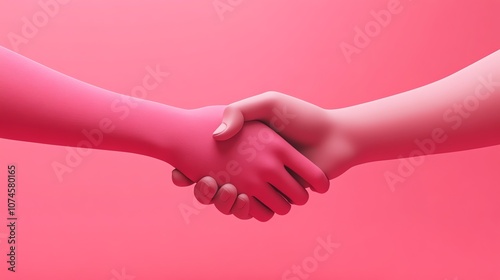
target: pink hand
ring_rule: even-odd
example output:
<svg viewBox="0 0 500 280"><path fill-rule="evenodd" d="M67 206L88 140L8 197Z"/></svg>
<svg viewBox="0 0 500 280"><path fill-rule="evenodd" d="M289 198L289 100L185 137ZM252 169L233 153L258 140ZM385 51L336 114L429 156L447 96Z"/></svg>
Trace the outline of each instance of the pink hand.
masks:
<svg viewBox="0 0 500 280"><path fill-rule="evenodd" d="M268 92L233 103L226 107L222 124L214 135L216 140L226 140L238 134L245 121L259 120L270 126L322 169L331 178L338 176L353 165L354 151L342 128L334 122L333 113L299 99L276 92ZM249 214L244 212L248 198L241 194L221 202L216 195L223 190L233 194L230 190L235 186L222 185L218 192L218 186L212 181L204 178L194 187L200 201L205 204L214 203L218 209L231 209L231 213L240 218L247 218ZM172 174L173 180L177 185L188 185L194 183L186 179L179 171L174 170ZM328 189L317 189L312 186L311 190L323 193ZM304 188L310 186L299 179ZM238 207L233 206L236 201Z"/></svg>
<svg viewBox="0 0 500 280"><path fill-rule="evenodd" d="M212 137L213 130L220 124L224 106L213 106L187 111L184 126L190 128L178 132L178 136L174 142L174 153L169 155L172 159L172 164L193 181L197 181L207 174L213 177L220 185L230 182L237 186L238 192L248 194L251 215L260 220L268 220L274 212L282 215L287 213L290 209L289 201L298 204L304 204L308 198L307 192L296 180L303 180L318 189L327 191L329 182L321 170L265 125L257 122L250 122L234 137L226 141L214 141ZM289 169L299 179L295 179L290 173ZM215 197L224 198L223 192Z"/></svg>

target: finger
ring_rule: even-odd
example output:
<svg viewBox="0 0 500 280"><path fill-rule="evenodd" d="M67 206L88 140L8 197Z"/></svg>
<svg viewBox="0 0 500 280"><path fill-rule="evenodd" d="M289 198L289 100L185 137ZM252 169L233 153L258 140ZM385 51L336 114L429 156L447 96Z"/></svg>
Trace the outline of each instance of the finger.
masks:
<svg viewBox="0 0 500 280"><path fill-rule="evenodd" d="M231 210L232 214L236 216L237 218L245 220L249 219L253 216L250 215L250 201L247 195L245 194L239 194Z"/></svg>
<svg viewBox="0 0 500 280"><path fill-rule="evenodd" d="M222 213L227 215L231 214L231 210L236 200L238 194L237 193L237 189L231 184L225 184L218 190L213 200L213 202L217 209Z"/></svg>
<svg viewBox="0 0 500 280"><path fill-rule="evenodd" d="M310 184L301 177L298 175L293 171L289 168L285 166L285 168L289 174L293 177L295 181L299 183L299 185L306 189L308 188L312 189Z"/></svg>
<svg viewBox="0 0 500 280"><path fill-rule="evenodd" d="M327 177L321 169L303 155L297 152L286 152L285 155L285 166L290 169L299 176L309 183L312 190L319 193L325 193L329 188L329 181Z"/></svg>
<svg viewBox="0 0 500 280"><path fill-rule="evenodd" d="M289 202L298 205L304 205L308 201L309 195L305 188L295 179L288 172L284 172L282 175L272 180L271 183L277 190L281 192L281 194L287 198Z"/></svg>
<svg viewBox="0 0 500 280"><path fill-rule="evenodd" d="M250 196L249 199L250 208L249 212L251 216L257 219L258 221L265 222L269 220L273 217L274 213L273 211L272 211L259 201L259 200L252 196Z"/></svg>
<svg viewBox="0 0 500 280"><path fill-rule="evenodd" d="M194 188L194 195L197 200L201 203L207 205L213 203L212 201L214 197L217 192L218 188L217 182L211 177L207 176L199 180L196 184Z"/></svg>
<svg viewBox="0 0 500 280"><path fill-rule="evenodd" d="M245 121L260 120L265 123L269 122L272 109L272 104L276 96L270 93L264 93L235 102L227 106L224 111L221 125L215 130L213 135L214 139L220 141L229 139L238 133L241 129Z"/></svg>
<svg viewBox="0 0 500 280"><path fill-rule="evenodd" d="M192 185L194 182L188 178L181 172L177 169L173 169L172 172L172 180L175 185L181 187Z"/></svg>
<svg viewBox="0 0 500 280"><path fill-rule="evenodd" d="M280 194L280 192L270 185L269 185L260 189L256 197L260 202L266 206L272 211L279 215L283 215L287 214L290 210L291 206L287 200Z"/></svg>
<svg viewBox="0 0 500 280"><path fill-rule="evenodd" d="M238 108L234 106L229 105L224 110L222 122L218 128L214 131L213 136L215 140L223 141L228 139L232 137L238 133L242 128L245 121L242 114Z"/></svg>

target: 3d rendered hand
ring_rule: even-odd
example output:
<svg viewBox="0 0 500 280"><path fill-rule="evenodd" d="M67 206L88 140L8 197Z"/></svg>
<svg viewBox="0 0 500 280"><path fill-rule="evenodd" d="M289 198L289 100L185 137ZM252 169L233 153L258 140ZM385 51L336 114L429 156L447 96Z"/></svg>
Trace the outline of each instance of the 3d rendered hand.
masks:
<svg viewBox="0 0 500 280"><path fill-rule="evenodd" d="M212 132L220 124L224 106L213 106L188 111L182 124L187 128L177 133L176 138L182 139L171 149L173 165L190 178L200 179L206 174L214 177L219 184L230 183L237 186L238 192L248 195L250 202L250 213L261 221L270 219L274 212L282 215L287 213L290 209L290 203L303 204L307 201L308 195L304 188L292 175L306 184L310 184L320 192L325 192L328 188L329 182L322 171L272 130L260 122L248 122L238 134L226 141L215 141L212 137ZM267 206L263 207L261 203Z"/></svg>
<svg viewBox="0 0 500 280"><path fill-rule="evenodd" d="M77 147L79 152L84 153L88 148L111 150L141 154L165 161L178 168L192 180L198 181L207 174L215 177L217 184L232 183L238 186L238 191L249 194L251 215L262 221L268 220L274 213L285 214L290 210L289 202L304 204L308 197L306 191L291 174L306 181L319 191L326 191L329 183L323 172L265 125L255 122L248 125L234 138L224 142L214 141L212 133L222 120L223 106L214 106L191 110L179 109L159 103L119 94L93 86L60 73L4 48L0 47L0 137L16 140ZM62 176L68 171L55 165L58 176Z"/></svg>
<svg viewBox="0 0 500 280"><path fill-rule="evenodd" d="M367 162L465 150L500 144L500 50L467 67L447 77L419 88L385 98L341 109L325 110L291 97L276 93L267 93L231 104L225 110L223 123L213 137L221 141L236 134L244 121L260 120L272 127L288 141L320 167L330 179L339 175L352 166ZM250 218L247 209L248 198L241 194L237 196L233 185L227 184L220 188L208 177L204 177L195 187L195 193L199 201L206 204L213 203L219 208L228 209L239 218ZM186 184L191 183L178 172L174 170L175 183ZM288 122L279 123L282 118L280 106L291 116ZM231 199L221 202L218 196L219 192L225 192L232 195ZM227 201L234 201L234 205L228 205Z"/></svg>
<svg viewBox="0 0 500 280"><path fill-rule="evenodd" d="M241 129L247 126L244 121L259 120L272 128L324 171L330 179L338 176L354 164L355 151L343 128L336 125L329 111L312 104L290 96L276 92L268 92L233 103L225 108L222 123L214 133L214 138L223 143L239 135ZM248 197L243 193L238 194L234 184L225 184L217 192L217 185L211 177L205 177L195 185L195 195L199 201L205 204L213 202L222 213L233 213L238 217L244 219L251 217L248 212ZM189 185L193 183L182 175L177 169L172 172L174 182L178 185ZM227 200L219 199L221 193L224 193Z"/></svg>

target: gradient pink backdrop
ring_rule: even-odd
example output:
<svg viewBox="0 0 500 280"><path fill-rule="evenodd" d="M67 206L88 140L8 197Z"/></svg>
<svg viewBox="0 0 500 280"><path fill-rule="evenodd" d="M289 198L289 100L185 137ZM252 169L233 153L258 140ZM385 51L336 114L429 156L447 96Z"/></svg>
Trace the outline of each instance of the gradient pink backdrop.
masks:
<svg viewBox="0 0 500 280"><path fill-rule="evenodd" d="M397 170L399 161L378 162L356 167L332 182L332 189L325 195L312 194L308 205L293 208L289 215L276 217L269 222L245 221L222 215L212 206L198 210L186 221L180 210L199 206L193 203L192 188L177 188L171 182L169 165L154 159L123 153L94 151L60 183L51 167L53 161L63 161L67 151L62 147L0 140L0 174L4 174L0 197L0 279L101 279L112 280L179 279L280 279L293 265L310 264L319 238L330 238L341 246L308 273L308 279L434 279L439 280L500 279L500 146L431 157L392 192L384 178L384 172ZM220 18L213 5L214 0L124 1L73 0L66 4L34 35L16 49L19 53L83 81L126 94L146 75L145 67L158 65L171 74L161 86L148 94L148 99L186 108L227 103L269 90L281 91L327 108L341 107L384 97L434 81L464 67L498 49L500 45L499 1L461 1L401 0L401 11L348 63L340 48L342 42L353 44L356 26L364 28L373 18L370 12L385 9L390 0L320 1L218 1L237 5ZM8 273L6 261L6 166L10 162L18 165L18 273ZM11 31L21 36L22 19L43 11L37 1L0 1L0 45L16 50L8 36Z"/></svg>

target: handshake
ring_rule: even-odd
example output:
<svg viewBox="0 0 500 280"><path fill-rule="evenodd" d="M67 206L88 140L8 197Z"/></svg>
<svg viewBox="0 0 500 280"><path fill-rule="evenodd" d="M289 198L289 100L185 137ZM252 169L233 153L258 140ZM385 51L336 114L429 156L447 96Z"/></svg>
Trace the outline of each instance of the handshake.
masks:
<svg viewBox="0 0 500 280"><path fill-rule="evenodd" d="M337 111L329 111L296 98L276 92L267 92L234 103L226 107L207 107L194 110L189 114L200 120L199 129L203 130L202 135L192 140L197 148L187 151L186 162L180 160L172 174L173 182L179 186L187 186L197 181L194 190L195 197L203 204L214 203L218 210L225 214L232 214L241 219L255 218L260 221L268 221L275 213L282 215L289 213L292 204L303 205L308 201L308 188L321 194L329 189L329 180L341 174L356 162L356 147L343 128ZM196 173L196 166L212 166L211 170L206 174ZM210 157L205 156L208 150L218 154ZM214 139L207 139L207 135Z"/></svg>
<svg viewBox="0 0 500 280"><path fill-rule="evenodd" d="M275 213L282 215L289 213L292 204L301 205L308 201L308 189L320 193L328 191L330 180L340 175L353 166L367 162L473 149L500 144L500 50L457 72L433 83L395 95L345 108L327 110L293 97L276 92L268 92L239 101L227 106L212 106L189 110L108 91L67 76L4 48L0 47L0 138L49 144L119 151L140 154L163 160L176 168L172 174L173 183L182 187L196 183L194 190L196 198L203 204L213 203L223 214L232 214L241 219L269 220ZM96 127L106 127L101 141L94 147L82 146L82 133ZM386 174L386 181L391 185L401 179L396 175ZM126 104L129 110L116 110L116 103Z"/></svg>
<svg viewBox="0 0 500 280"><path fill-rule="evenodd" d="M340 175L353 166L368 162L467 150L500 144L500 74L498 66L500 62L500 50L451 75L433 83L395 95L345 108L327 110L293 97L276 92L269 92L236 102L224 108L212 107L198 109L206 123L200 130L206 130L199 140L209 134L214 140L188 153L190 164L176 165L172 175L173 182L180 187L195 183L194 195L203 204L213 203L223 214L232 214L241 219L255 218L260 221L267 221L275 214L283 215L289 212L291 204L302 205L308 201L308 189L320 193L327 192L330 180ZM210 150L217 151L208 159L224 158L225 162L205 161L197 155ZM397 174L385 173L385 180L392 187L403 178ZM207 166L218 167L202 174L194 172L192 166ZM222 115L222 121L217 117Z"/></svg>

